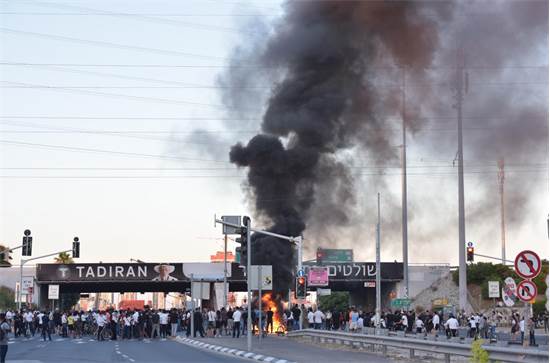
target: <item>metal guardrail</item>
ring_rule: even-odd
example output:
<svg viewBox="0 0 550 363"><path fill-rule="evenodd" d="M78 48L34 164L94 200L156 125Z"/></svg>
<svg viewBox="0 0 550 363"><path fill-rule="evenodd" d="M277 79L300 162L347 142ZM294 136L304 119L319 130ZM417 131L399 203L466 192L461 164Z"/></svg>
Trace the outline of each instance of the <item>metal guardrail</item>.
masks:
<svg viewBox="0 0 550 363"><path fill-rule="evenodd" d="M363 347L374 352L377 347L386 355L388 347L393 348L409 350L410 359L415 357L415 351L420 351L441 354L446 363L450 363L452 356L472 357L471 344L467 343L461 343L457 341L442 341L427 337L417 338L390 336L378 334L374 335L307 329L288 332L288 336L292 338L310 338L312 342L324 344L338 344L355 347ZM489 358L491 362L526 363L540 363L549 361L549 355L548 350L503 347L487 345L482 346L489 354Z"/></svg>

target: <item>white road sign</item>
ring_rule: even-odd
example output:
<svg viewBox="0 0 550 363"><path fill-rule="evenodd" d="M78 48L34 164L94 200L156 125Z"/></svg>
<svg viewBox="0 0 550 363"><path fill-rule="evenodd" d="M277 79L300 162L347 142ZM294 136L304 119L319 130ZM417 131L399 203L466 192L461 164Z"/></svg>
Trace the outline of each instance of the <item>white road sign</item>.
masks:
<svg viewBox="0 0 550 363"><path fill-rule="evenodd" d="M59 299L59 285L48 285L48 299L56 300Z"/></svg>
<svg viewBox="0 0 550 363"><path fill-rule="evenodd" d="M21 294L26 295L31 291L34 285L34 280L33 276L24 276L22 280L22 285Z"/></svg>
<svg viewBox="0 0 550 363"><path fill-rule="evenodd" d="M251 265L251 290L257 290L261 287L262 290L272 290L273 286L273 280L272 265Z"/></svg>
<svg viewBox="0 0 550 363"><path fill-rule="evenodd" d="M491 298L499 298L500 296L500 285L499 281L488 281L488 297Z"/></svg>
<svg viewBox="0 0 550 363"><path fill-rule="evenodd" d="M540 273L541 269L541 261L539 257L535 252L528 250L524 250L519 253L516 257L515 262L515 269L517 274L522 277L526 279L531 279L535 277Z"/></svg>

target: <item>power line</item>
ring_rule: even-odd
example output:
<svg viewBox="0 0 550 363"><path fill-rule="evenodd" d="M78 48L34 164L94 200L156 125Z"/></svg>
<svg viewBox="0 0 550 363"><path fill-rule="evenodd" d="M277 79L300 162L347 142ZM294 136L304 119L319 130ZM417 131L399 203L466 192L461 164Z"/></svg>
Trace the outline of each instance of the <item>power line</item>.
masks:
<svg viewBox="0 0 550 363"><path fill-rule="evenodd" d="M5 66L37 66L60 67L102 67L125 68L263 68L265 69L280 68L279 66L272 66L260 64L221 64L217 65L209 64L135 64L121 63L117 64L97 63L47 63L25 62L16 62L0 61L0 65ZM482 69L494 70L535 69L548 71L548 65L513 65L511 66L470 66L466 69L474 69L484 70ZM445 69L454 69L454 66L432 66L427 68L428 70ZM372 66L368 69L387 69L394 70L398 68L392 66Z"/></svg>
<svg viewBox="0 0 550 363"><path fill-rule="evenodd" d="M86 94L110 97L122 98L141 101L145 100L150 101L167 104L181 105L189 105L222 109L227 109L232 107L216 104L210 104L198 102L183 100L179 100L162 98L130 95L124 94L106 92L94 91L82 89L72 89L64 87L52 88L44 87L44 85L40 85L16 82L0 81L6 83L31 86L37 86L40 88L45 88L50 90L68 93Z"/></svg>
<svg viewBox="0 0 550 363"><path fill-rule="evenodd" d="M57 150L72 151L79 152L108 154L126 156L140 157L187 161L198 161L205 162L224 163L228 163L228 160L213 160L194 158L181 157L161 155L117 151L113 150L95 149L91 148L71 147L59 145L55 145L35 143L24 142L5 140L0 140L0 143L11 145L43 148Z"/></svg>
<svg viewBox="0 0 550 363"><path fill-rule="evenodd" d="M101 175L97 176L91 175L78 176L74 175L55 176L49 175L0 175L0 178L36 179L170 179L193 178L243 178L243 175L132 175L128 176L122 175ZM436 176L443 176L456 177L456 173L411 173L410 176L425 176L429 177ZM356 176L400 176L402 173L361 173ZM486 174L492 177L496 173L492 172L472 171L465 171L464 174ZM542 170L525 170L523 171L516 171L513 173L542 173ZM327 174L328 177L335 176L339 176L342 174Z"/></svg>
<svg viewBox="0 0 550 363"><path fill-rule="evenodd" d="M227 61L228 59L224 57L217 56L196 54L173 50L162 49L138 46L128 45L110 42L93 40L83 39L59 35L25 31L10 28L0 27L0 31L9 34L14 34L42 38L51 39L61 41L85 44L103 47L122 49L159 54L177 56L181 56L198 58L220 60Z"/></svg>

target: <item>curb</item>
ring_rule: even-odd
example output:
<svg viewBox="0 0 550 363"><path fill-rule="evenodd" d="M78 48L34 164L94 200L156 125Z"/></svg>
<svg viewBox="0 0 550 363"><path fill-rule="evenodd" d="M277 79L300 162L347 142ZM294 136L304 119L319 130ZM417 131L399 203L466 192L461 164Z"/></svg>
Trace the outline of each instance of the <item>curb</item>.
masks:
<svg viewBox="0 0 550 363"><path fill-rule="evenodd" d="M274 357L261 354L253 352L249 352L245 351L235 348L226 347L218 345L210 344L196 340L182 337L179 336L174 340L179 343L188 345L197 348L209 350L228 355L232 355L237 357L259 362L278 363L297 363L283 359L279 359Z"/></svg>

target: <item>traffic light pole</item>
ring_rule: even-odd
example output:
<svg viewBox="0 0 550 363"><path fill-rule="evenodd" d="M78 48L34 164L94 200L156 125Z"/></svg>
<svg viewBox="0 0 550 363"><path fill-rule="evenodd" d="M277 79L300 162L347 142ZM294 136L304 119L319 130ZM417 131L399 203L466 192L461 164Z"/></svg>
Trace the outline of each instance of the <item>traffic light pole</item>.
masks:
<svg viewBox="0 0 550 363"><path fill-rule="evenodd" d="M66 250L59 252L57 252L32 258L26 259L22 259L21 257L20 270L20 275L18 297L18 310L21 310L21 296L23 272L23 268L24 264L30 261L31 261L43 258L49 257L63 253L71 252L73 250L71 249L67 250Z"/></svg>
<svg viewBox="0 0 550 363"><path fill-rule="evenodd" d="M251 278L251 256L252 244L250 240L251 224L250 218L246 218L245 222L247 222L245 225L246 229L247 239L247 292L248 307L247 324L247 347L248 351L252 351L252 309Z"/></svg>
<svg viewBox="0 0 550 363"><path fill-rule="evenodd" d="M252 344L251 335L251 319L252 315L251 306L251 273L251 252L250 233L252 232L286 240L296 244L298 248L298 271L302 271L302 250L303 240L302 236L295 237L283 235L266 231L253 229L251 226L251 222L250 218L247 218L247 225L245 225L247 232L247 241L249 244L247 250L247 287L248 309L247 327L248 331L247 336L247 347L248 351L251 351ZM218 219L214 215L214 226L219 223L220 224L236 228L242 228L241 225L230 223L220 219ZM290 295L289 297L289 306L290 304ZM300 329L301 327L301 322L302 316L300 322Z"/></svg>

